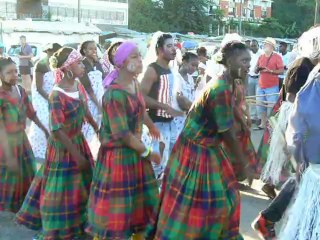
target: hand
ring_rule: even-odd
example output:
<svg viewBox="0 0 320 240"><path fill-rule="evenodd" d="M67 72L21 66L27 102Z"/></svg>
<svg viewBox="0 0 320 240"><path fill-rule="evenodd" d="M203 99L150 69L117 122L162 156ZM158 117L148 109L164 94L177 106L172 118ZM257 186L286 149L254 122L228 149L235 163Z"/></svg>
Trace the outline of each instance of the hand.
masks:
<svg viewBox="0 0 320 240"><path fill-rule="evenodd" d="M249 116L246 120L247 126L249 129L252 127L252 122Z"/></svg>
<svg viewBox="0 0 320 240"><path fill-rule="evenodd" d="M176 110L169 106L165 109L165 110L167 114L171 115L173 117L183 116L184 114L183 112Z"/></svg>
<svg viewBox="0 0 320 240"><path fill-rule="evenodd" d="M19 169L18 160L14 157L10 157L8 161L7 162L7 166L8 170L12 173L17 174L19 173Z"/></svg>
<svg viewBox="0 0 320 240"><path fill-rule="evenodd" d="M47 139L50 137L50 133L45 129L44 128L44 132Z"/></svg>
<svg viewBox="0 0 320 240"><path fill-rule="evenodd" d="M161 158L159 154L155 152L153 152L149 155L148 159L152 162L158 165L161 163Z"/></svg>
<svg viewBox="0 0 320 240"><path fill-rule="evenodd" d="M84 170L89 168L90 166L89 160L87 160L84 156L83 157L80 153L78 159L77 157L78 161L78 167L80 170Z"/></svg>
<svg viewBox="0 0 320 240"><path fill-rule="evenodd" d="M152 128L149 128L149 132L151 136L154 140L159 140L160 138L160 130L159 132L158 128L154 127L150 127Z"/></svg>
<svg viewBox="0 0 320 240"><path fill-rule="evenodd" d="M242 128L245 134L250 137L251 133L250 128L247 124L242 124Z"/></svg>

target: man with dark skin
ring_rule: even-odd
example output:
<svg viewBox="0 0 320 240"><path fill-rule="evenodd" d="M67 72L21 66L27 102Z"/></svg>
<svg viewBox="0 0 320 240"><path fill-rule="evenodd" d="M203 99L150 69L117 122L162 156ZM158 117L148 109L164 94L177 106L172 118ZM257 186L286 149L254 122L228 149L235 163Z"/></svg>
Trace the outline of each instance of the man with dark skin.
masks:
<svg viewBox="0 0 320 240"><path fill-rule="evenodd" d="M171 71L169 65L170 61L174 60L176 56L176 50L173 37L168 34L163 34L158 38L156 46L157 61L149 65L141 82L141 88L145 98L146 105L149 110L149 114L155 125L159 129L165 144L164 155L163 153L161 164L157 166L154 166L156 177L160 177L166 165L169 155L170 136L171 128L171 122L174 117L182 115L183 114L172 107L173 99L178 94L173 92L174 76ZM153 150L160 152L159 141L155 140L153 142Z"/></svg>

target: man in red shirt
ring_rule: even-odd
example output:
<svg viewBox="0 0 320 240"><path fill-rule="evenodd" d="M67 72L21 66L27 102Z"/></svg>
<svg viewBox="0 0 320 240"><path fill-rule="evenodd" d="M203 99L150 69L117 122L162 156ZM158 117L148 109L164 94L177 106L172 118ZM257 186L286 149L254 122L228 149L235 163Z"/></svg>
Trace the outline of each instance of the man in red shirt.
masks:
<svg viewBox="0 0 320 240"><path fill-rule="evenodd" d="M256 73L260 73L259 83L256 94L264 97L257 97L258 104L268 104L268 108L260 106L258 106L258 113L261 119L261 124L257 129L263 129L266 127L267 119L271 112L272 108L278 99L279 87L279 75L284 72L284 65L282 59L280 55L274 52L276 45L276 41L272 38L267 38L264 42L264 50L265 54L261 55L259 58L256 69Z"/></svg>

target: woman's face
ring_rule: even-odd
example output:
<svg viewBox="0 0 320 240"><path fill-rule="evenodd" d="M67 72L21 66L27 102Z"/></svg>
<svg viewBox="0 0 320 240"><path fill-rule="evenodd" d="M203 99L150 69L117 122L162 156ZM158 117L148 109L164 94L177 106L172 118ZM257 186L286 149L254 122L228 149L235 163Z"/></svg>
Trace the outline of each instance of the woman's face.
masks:
<svg viewBox="0 0 320 240"><path fill-rule="evenodd" d="M70 66L70 70L73 74L74 78L79 78L83 77L83 76L85 72L85 68L81 60L78 61L74 63Z"/></svg>
<svg viewBox="0 0 320 240"><path fill-rule="evenodd" d="M131 73L138 74L142 73L143 67L141 54L138 48L136 48L128 57L128 58L125 63L124 67Z"/></svg>
<svg viewBox="0 0 320 240"><path fill-rule="evenodd" d="M199 63L199 59L197 58L191 58L189 62L186 62L186 63L188 74L192 75L198 68Z"/></svg>
<svg viewBox="0 0 320 240"><path fill-rule="evenodd" d="M84 51L86 57L92 59L96 61L98 60L97 51L97 47L96 43L92 42L90 42L87 46L85 50Z"/></svg>
<svg viewBox="0 0 320 240"><path fill-rule="evenodd" d="M16 84L18 80L18 73L16 65L14 63L8 64L10 65L5 66L1 72L1 81L7 84L12 86Z"/></svg>
<svg viewBox="0 0 320 240"><path fill-rule="evenodd" d="M240 50L237 55L231 59L230 70L233 77L242 79L242 80L246 79L250 69L250 65L251 57L249 50Z"/></svg>

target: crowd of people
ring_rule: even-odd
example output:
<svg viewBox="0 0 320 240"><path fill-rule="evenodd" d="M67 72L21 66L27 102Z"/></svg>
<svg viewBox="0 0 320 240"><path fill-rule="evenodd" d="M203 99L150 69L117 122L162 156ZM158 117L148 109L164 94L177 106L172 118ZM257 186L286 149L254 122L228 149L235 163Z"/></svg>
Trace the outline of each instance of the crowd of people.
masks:
<svg viewBox="0 0 320 240"><path fill-rule="evenodd" d="M23 87L18 84L17 66L12 59L4 55L0 56L0 172L0 211L14 212L18 223L39 232L33 239L57 240L90 239L98 240L117 239L209 239L243 239L239 231L240 217L240 188L251 186L253 179L261 179L265 184L262 189L273 201L253 222L253 228L266 240L276 239L275 224L283 217L291 201L294 205L288 210L289 219L279 234L280 239L316 239L320 235L319 175L318 142L320 135L316 109L319 96L319 51L308 57L292 57L285 42L280 43L280 52L276 53L277 43L273 38L266 38L262 49L256 40L246 41L226 37L211 60L205 48L199 48L196 53L186 52L181 56L177 55L181 47L169 33L156 32L150 41L146 57L142 59L138 46L132 41L117 42L110 46L101 60L97 55L97 44L93 41L84 41L78 49L61 46L57 43L48 44L44 49L46 56L35 64L32 82L29 62L32 54L24 36L21 37L20 73ZM251 129L265 131L257 153L251 141ZM30 128L26 131L28 117L32 122ZM277 196L275 188L281 189Z"/></svg>

